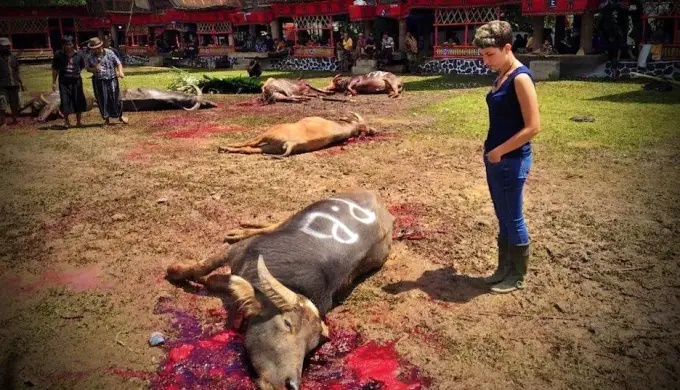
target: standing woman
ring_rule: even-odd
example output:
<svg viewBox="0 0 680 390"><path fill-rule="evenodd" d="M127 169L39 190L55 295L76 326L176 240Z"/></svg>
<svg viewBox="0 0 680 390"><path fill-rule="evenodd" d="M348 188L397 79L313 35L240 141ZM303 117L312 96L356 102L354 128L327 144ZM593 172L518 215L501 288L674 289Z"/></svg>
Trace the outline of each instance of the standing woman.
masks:
<svg viewBox="0 0 680 390"><path fill-rule="evenodd" d="M82 126L81 119L81 114L87 110L87 105L82 83L81 72L86 66L84 56L75 49L72 36L64 36L62 39L63 50L57 52L53 60L52 67L52 90L59 91L60 99L60 110L63 115L65 120L64 127L67 129L71 126L69 118L70 114L76 113L76 127Z"/></svg>
<svg viewBox="0 0 680 390"><path fill-rule="evenodd" d="M510 24L504 21L493 21L477 29L473 43L479 48L485 65L499 74L486 98L488 107L490 124L484 147L484 158L487 180L495 212L499 222L498 246L499 258L498 268L493 274L485 279L494 293L508 293L524 287L530 253L530 239L523 215L523 188L532 164L532 152L530 140L540 132L540 116L535 86L529 69L516 59L512 51L512 30Z"/></svg>
<svg viewBox="0 0 680 390"><path fill-rule="evenodd" d="M110 125L110 118L117 118L126 125L129 121L123 114L123 109L118 78L124 78L123 67L120 60L111 49L103 48L103 43L99 38L95 37L90 39L88 46L92 53L87 62L87 70L93 74L93 86L94 92L102 117L105 121L105 125Z"/></svg>

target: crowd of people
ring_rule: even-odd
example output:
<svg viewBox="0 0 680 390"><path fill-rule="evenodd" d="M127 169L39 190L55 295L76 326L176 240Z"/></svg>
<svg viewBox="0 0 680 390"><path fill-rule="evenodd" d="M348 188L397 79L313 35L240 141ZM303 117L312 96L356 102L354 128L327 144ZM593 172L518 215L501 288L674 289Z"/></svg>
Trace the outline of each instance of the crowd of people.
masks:
<svg viewBox="0 0 680 390"><path fill-rule="evenodd" d="M75 115L77 127L82 126L82 113L86 111L86 101L81 74L84 69L92 74L92 86L99 110L105 125L110 125L113 118L125 124L129 123L127 117L123 115L123 107L119 79L125 77L122 61L115 50L108 47L109 43L97 37L90 39L84 49L78 50L72 36L63 36L62 41L62 49L56 52L52 61L52 90L60 94L60 111L64 118L64 129L71 128L71 116ZM20 109L20 91L26 91L20 73L20 66L17 57L11 52L9 39L0 37L0 126L6 126L5 110L8 104L12 118L11 124L16 124Z"/></svg>

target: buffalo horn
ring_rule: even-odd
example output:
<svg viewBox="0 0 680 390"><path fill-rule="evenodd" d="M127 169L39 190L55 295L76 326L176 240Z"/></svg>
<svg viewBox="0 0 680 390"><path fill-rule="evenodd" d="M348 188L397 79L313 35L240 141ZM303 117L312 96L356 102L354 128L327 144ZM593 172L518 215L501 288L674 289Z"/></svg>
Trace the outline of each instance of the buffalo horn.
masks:
<svg viewBox="0 0 680 390"><path fill-rule="evenodd" d="M193 84L190 85L196 90L197 96L202 96L202 92L201 88L200 88Z"/></svg>
<svg viewBox="0 0 680 390"><path fill-rule="evenodd" d="M293 309L299 299L296 294L282 284L271 275L266 266L262 255L260 255L257 262L258 277L261 290L270 301L281 311L288 311Z"/></svg>
<svg viewBox="0 0 680 390"><path fill-rule="evenodd" d="M350 112L351 114L355 116L360 123L364 123L365 122L364 120L358 113L354 112Z"/></svg>
<svg viewBox="0 0 680 390"><path fill-rule="evenodd" d="M197 101L193 107L189 108L183 107L184 110L189 111L195 111L199 109L201 105L201 102L199 101Z"/></svg>

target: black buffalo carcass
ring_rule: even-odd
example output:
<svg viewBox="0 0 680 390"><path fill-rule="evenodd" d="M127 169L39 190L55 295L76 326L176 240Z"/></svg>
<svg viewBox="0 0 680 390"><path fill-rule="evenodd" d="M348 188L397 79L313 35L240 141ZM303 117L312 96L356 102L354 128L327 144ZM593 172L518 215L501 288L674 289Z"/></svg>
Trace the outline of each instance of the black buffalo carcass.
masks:
<svg viewBox="0 0 680 390"><path fill-rule="evenodd" d="M167 267L167 278L172 281L192 280L204 284L210 291L226 293L235 299L235 306L241 308L246 318L245 347L262 389L299 389L305 356L324 341L329 333L322 319L332 307L334 295L344 290L360 276L382 267L391 249L394 218L374 193L362 190L339 194L313 203L281 223L253 228L239 229L229 232L226 241L233 243L206 260L190 265L179 263ZM207 275L220 266L229 266L232 275Z"/></svg>
<svg viewBox="0 0 680 390"><path fill-rule="evenodd" d="M218 106L214 103L206 99L202 93L200 88L193 86L197 92L196 95L175 91L171 91L154 88L135 88L122 91L123 111L144 111L171 110L181 108L188 111L194 111L203 108L213 108Z"/></svg>
<svg viewBox="0 0 680 390"><path fill-rule="evenodd" d="M174 91L163 90L155 88L141 88L129 89L122 92L123 111L146 111L171 110L180 108L190 111L194 111L200 108L209 108L218 107L215 103L204 98L200 88L194 86L197 92L195 95ZM42 122L55 119L63 116L60 112L60 99L59 90L48 94L42 94L38 97L29 100L21 107L21 112L27 112L31 115L37 115L36 120ZM91 110L97 103L93 96L86 94L86 103L87 111Z"/></svg>

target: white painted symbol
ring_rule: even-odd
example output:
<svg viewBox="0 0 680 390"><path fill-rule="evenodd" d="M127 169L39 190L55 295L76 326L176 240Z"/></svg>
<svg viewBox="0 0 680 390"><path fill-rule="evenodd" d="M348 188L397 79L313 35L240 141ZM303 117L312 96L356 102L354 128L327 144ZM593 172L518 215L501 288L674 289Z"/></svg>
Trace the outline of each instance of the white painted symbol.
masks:
<svg viewBox="0 0 680 390"><path fill-rule="evenodd" d="M359 236L348 228L343 222L332 216L321 212L313 212L308 214L305 225L300 229L305 233L320 239L332 238L340 243L349 244L355 243L358 240ZM330 220L333 224L331 231L331 235L319 232L310 228L310 225L319 218Z"/></svg>
<svg viewBox="0 0 680 390"><path fill-rule="evenodd" d="M382 77L386 75L387 75L387 73L383 71L374 71L369 73L366 75L370 78L375 77Z"/></svg>
<svg viewBox="0 0 680 390"><path fill-rule="evenodd" d="M366 224L370 224L376 221L376 217L375 213L367 209L363 208L357 204L351 201L345 199L335 198L329 198L332 200L338 201L344 203L348 205L350 209L350 214L357 220L362 223ZM364 217L360 217L356 215L356 211L358 211L365 216Z"/></svg>
<svg viewBox="0 0 680 390"><path fill-rule="evenodd" d="M339 243L350 244L357 242L360 236L351 230L347 225L337 218L327 213L315 211L308 214L306 218L303 226L300 230L304 233L320 239L325 239L332 238ZM376 220L376 214L370 210L366 209L351 201L345 199L335 198L328 199L346 204L349 208L350 215L356 220L364 224L373 224ZM331 234L324 233L310 227L317 219L324 219L332 222ZM335 212L339 212L340 208L334 205L330 209Z"/></svg>

